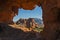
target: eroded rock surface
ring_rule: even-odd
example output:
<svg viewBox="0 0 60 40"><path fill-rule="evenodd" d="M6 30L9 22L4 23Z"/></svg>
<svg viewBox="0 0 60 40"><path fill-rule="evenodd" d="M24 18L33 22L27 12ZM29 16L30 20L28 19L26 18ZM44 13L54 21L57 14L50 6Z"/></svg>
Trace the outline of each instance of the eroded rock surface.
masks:
<svg viewBox="0 0 60 40"><path fill-rule="evenodd" d="M41 32L42 34L42 38L45 40L57 40L58 36L60 33L60 0L0 0L0 23L3 23L1 22L6 23L7 23L11 22L14 16L17 15L18 9L18 8L22 8L26 10L30 10L34 9L36 5L40 6L42 6L43 12L43 19L45 27L43 32ZM41 4L42 5L40 5L40 4ZM16 9L16 10L15 11L15 9ZM58 31L57 32L57 30L58 30Z"/></svg>
<svg viewBox="0 0 60 40"><path fill-rule="evenodd" d="M40 33L32 31L30 32L25 32L19 29L13 28L10 26L6 24L0 23L0 40L40 40L40 36L37 36L41 34Z"/></svg>

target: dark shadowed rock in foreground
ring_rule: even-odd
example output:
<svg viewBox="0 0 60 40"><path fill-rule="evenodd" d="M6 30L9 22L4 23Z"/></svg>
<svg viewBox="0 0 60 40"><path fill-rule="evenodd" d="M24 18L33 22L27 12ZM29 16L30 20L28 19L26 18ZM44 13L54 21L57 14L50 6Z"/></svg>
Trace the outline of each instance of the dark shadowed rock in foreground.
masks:
<svg viewBox="0 0 60 40"><path fill-rule="evenodd" d="M33 32L23 32L22 30L13 28L9 26L6 24L0 23L0 40L38 40L39 39L40 40L40 34L36 32L32 31ZM36 33L37 34L39 34L38 38L37 36Z"/></svg>

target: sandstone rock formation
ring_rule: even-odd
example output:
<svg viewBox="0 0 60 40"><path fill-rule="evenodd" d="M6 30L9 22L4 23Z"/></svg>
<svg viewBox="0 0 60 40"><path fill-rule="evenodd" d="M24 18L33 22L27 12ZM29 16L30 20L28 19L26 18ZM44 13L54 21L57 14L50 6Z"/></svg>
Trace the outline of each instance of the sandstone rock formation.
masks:
<svg viewBox="0 0 60 40"><path fill-rule="evenodd" d="M29 18L26 23L28 25L26 25L28 28L33 27L31 28L35 28L36 23L35 22L33 18Z"/></svg>
<svg viewBox="0 0 60 40"><path fill-rule="evenodd" d="M24 25L24 27L31 28L35 28L39 26L40 25L42 24L38 24L36 21L38 20L34 21L36 20L33 18L29 18L27 19L20 19L15 23L17 24Z"/></svg>
<svg viewBox="0 0 60 40"><path fill-rule="evenodd" d="M12 27L7 25L7 24L0 23L0 40L40 40L40 36L37 36L41 34L40 33L32 31L30 32L24 32L24 31L20 29L12 28Z"/></svg>
<svg viewBox="0 0 60 40"><path fill-rule="evenodd" d="M34 9L36 5L41 6L43 10L43 19L45 27L43 32L41 32L42 34L42 38L45 40L57 40L57 39L60 34L60 0L0 0L0 23L8 23L12 21L13 17L17 14L18 8L22 8L26 10L30 10ZM15 11L15 9L16 9L16 10Z"/></svg>

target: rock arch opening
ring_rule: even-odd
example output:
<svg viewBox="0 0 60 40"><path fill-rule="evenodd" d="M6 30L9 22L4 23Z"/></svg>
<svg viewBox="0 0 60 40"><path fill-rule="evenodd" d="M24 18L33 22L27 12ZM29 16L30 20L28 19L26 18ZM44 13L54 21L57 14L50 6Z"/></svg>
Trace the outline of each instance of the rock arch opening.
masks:
<svg viewBox="0 0 60 40"><path fill-rule="evenodd" d="M35 9L31 10L27 10L21 9L18 10L18 15L14 17L13 21L18 24L24 25L27 26L31 26L29 27L34 26L39 26L41 29L42 30L44 26L43 22L42 13L42 9L40 5L40 7L36 6ZM26 22L26 23L25 24L25 22Z"/></svg>
<svg viewBox="0 0 60 40"><path fill-rule="evenodd" d="M11 22L14 16L14 13L12 11L16 11L11 9L12 8L12 6L15 6L15 7L22 8L27 10L30 9L31 10L35 8L35 5L39 5L40 6L40 3L43 9L43 20L44 20L44 25L45 25L44 31L42 32L42 38L44 38L45 40L55 40L55 37L56 37L55 32L56 32L56 28L58 28L59 29L60 26L60 13L59 10L60 10L60 0L29 0L29 1L28 0L0 0L0 15L1 17L0 17L0 23L8 23ZM58 34L60 34L59 32ZM55 8L55 7L57 7ZM28 2L27 1L28 1ZM15 9L15 8L14 8ZM53 8L53 9L52 9ZM11 10L12 10L12 11ZM58 11L57 11L58 10Z"/></svg>

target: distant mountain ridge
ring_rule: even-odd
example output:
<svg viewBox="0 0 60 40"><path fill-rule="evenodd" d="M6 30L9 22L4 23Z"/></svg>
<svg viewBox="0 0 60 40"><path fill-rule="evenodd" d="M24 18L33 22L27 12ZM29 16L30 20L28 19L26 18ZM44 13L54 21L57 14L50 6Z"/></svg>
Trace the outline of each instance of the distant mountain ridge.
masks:
<svg viewBox="0 0 60 40"><path fill-rule="evenodd" d="M39 18L34 18L35 22L39 24L43 24L43 20L42 20Z"/></svg>
<svg viewBox="0 0 60 40"><path fill-rule="evenodd" d="M26 19L20 19L15 23L21 25L22 28L22 26L25 27L29 28L32 27L30 28L42 27L43 25L43 21L41 19L37 18L30 18Z"/></svg>
<svg viewBox="0 0 60 40"><path fill-rule="evenodd" d="M20 19L16 22L19 22L23 20L27 20L26 21L30 19L34 19L35 22L39 24L43 24L43 20L39 18L33 18L23 19L24 18Z"/></svg>

